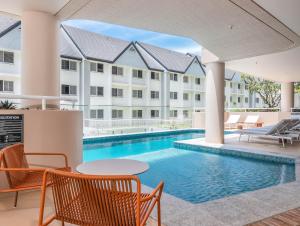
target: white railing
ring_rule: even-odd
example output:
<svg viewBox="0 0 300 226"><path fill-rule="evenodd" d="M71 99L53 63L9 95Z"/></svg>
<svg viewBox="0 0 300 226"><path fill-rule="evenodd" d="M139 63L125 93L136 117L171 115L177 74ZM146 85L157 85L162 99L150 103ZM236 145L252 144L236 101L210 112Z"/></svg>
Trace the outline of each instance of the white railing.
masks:
<svg viewBox="0 0 300 226"><path fill-rule="evenodd" d="M276 112L280 111L280 108L242 108L236 107L234 108L225 108L225 112Z"/></svg>
<svg viewBox="0 0 300 226"><path fill-rule="evenodd" d="M162 119L126 119L106 120L85 119L84 122L84 126L87 127L100 129L115 128L131 128L162 127L174 127L174 128L182 126L191 126L192 124L192 119L170 119L166 120Z"/></svg>
<svg viewBox="0 0 300 226"><path fill-rule="evenodd" d="M51 96L46 96L28 95L23 95L5 94L0 94L0 99L4 99L25 100L40 100L41 102L42 110L46 110L47 106L47 101L55 100L71 102L73 106L74 106L77 101L77 98L75 97L69 97Z"/></svg>

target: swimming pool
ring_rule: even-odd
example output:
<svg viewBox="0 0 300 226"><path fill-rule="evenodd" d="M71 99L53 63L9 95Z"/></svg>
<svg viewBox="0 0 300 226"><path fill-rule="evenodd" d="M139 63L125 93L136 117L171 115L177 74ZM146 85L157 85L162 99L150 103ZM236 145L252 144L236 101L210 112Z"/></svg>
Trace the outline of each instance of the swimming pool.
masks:
<svg viewBox="0 0 300 226"><path fill-rule="evenodd" d="M142 134L135 136L102 138L102 139L86 140L84 144L84 161L90 161L98 159L113 158L129 158L148 162L150 166L149 170L143 174L139 175L143 184L154 188L162 179L165 183L164 192L193 203L199 203L220 198L231 195L284 183L290 182L295 180L295 165L291 163L279 162L281 161L262 160L237 156L211 153L203 148L195 150L189 150L174 148L174 141L202 137L205 131L180 131L182 132L168 133Z"/></svg>

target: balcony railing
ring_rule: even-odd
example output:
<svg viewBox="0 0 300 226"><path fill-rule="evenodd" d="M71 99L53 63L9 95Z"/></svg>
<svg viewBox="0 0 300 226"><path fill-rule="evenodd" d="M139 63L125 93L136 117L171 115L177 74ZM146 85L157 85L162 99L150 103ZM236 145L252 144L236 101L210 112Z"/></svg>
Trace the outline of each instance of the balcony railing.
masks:
<svg viewBox="0 0 300 226"><path fill-rule="evenodd" d="M76 97L69 97L51 96L47 96L29 95L23 95L5 94L0 94L0 99L11 100L37 100L41 102L42 110L46 110L47 108L47 101L51 101L56 100L69 102L73 105L71 106L75 106L75 103L78 101Z"/></svg>

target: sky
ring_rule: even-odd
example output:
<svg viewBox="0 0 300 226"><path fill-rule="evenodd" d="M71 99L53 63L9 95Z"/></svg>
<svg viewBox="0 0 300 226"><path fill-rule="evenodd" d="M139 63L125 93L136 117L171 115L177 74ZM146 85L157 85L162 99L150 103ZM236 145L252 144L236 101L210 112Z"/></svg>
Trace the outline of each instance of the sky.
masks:
<svg viewBox="0 0 300 226"><path fill-rule="evenodd" d="M185 53L201 54L202 47L197 43L191 39L172 35L144 30L131 28L123 26L110 24L106 23L86 20L70 20L65 22L62 24L68 25L87 30L92 32L99 33L104 35L129 41L138 41L150 44L180 52Z"/></svg>

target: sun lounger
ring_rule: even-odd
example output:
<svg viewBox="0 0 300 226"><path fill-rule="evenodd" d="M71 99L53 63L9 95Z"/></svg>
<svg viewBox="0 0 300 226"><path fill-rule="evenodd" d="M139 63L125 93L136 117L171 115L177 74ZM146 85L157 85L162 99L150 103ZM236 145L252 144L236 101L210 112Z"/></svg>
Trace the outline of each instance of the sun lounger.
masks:
<svg viewBox="0 0 300 226"><path fill-rule="evenodd" d="M238 122L239 122L240 116L241 115L230 115L226 122L225 123L225 127L230 129L235 128Z"/></svg>
<svg viewBox="0 0 300 226"><path fill-rule="evenodd" d="M256 127L257 124L259 119L259 115L248 115L245 120L242 124L243 125L245 125L248 129L251 125L252 126Z"/></svg>
<svg viewBox="0 0 300 226"><path fill-rule="evenodd" d="M264 127L260 128L256 128L241 130L240 133L239 142L243 135L247 135L248 137L248 141L249 143L251 137L255 136L256 137L270 139L276 139L282 142L283 148L285 145L285 141L289 141L292 144L294 140L298 140L299 138L299 134L292 133L292 129L300 125L300 120L298 119L285 119L283 120L282 120L278 123L272 126Z"/></svg>

